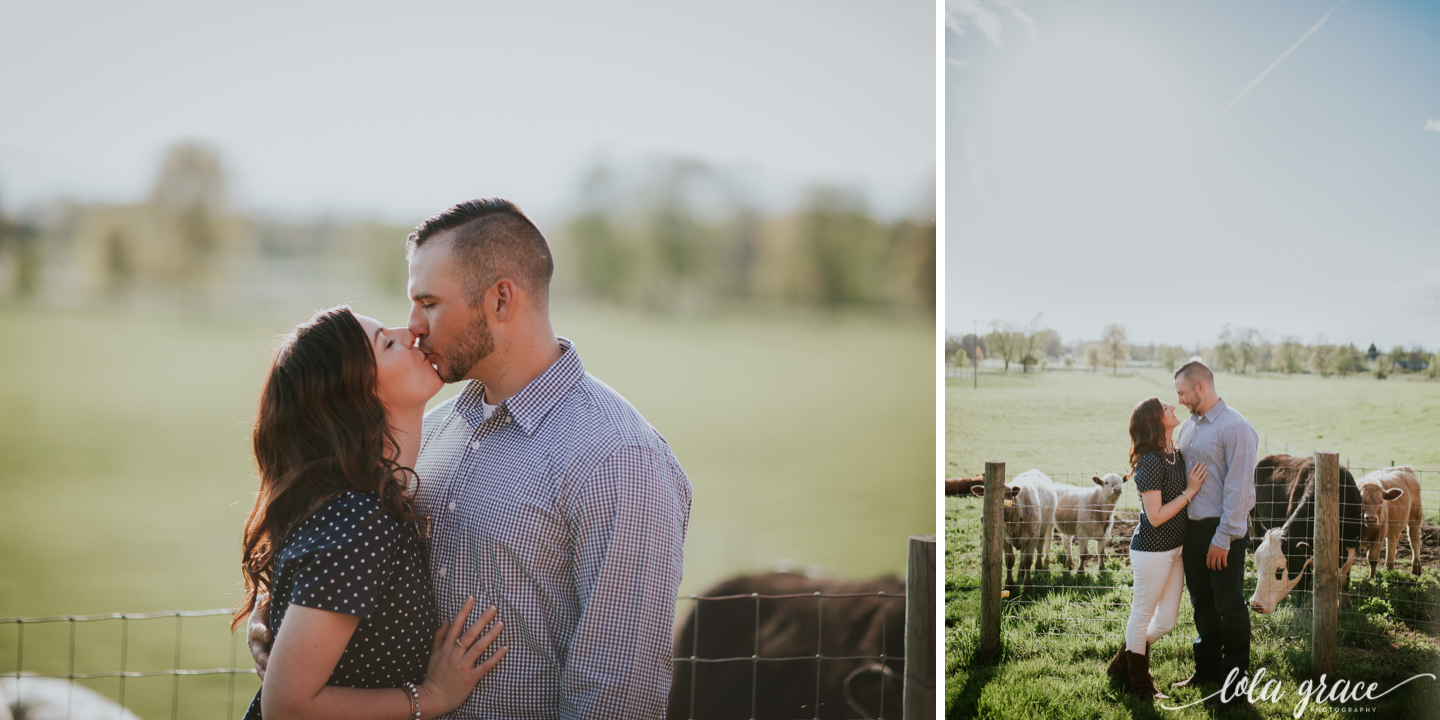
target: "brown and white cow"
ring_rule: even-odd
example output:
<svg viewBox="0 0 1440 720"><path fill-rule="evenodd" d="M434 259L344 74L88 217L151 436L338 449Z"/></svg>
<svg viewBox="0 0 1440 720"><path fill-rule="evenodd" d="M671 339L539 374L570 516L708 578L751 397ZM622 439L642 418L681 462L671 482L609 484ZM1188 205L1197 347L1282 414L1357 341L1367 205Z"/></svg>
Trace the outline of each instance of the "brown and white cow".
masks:
<svg viewBox="0 0 1440 720"><path fill-rule="evenodd" d="M1273 613L1281 600L1303 581L1308 590L1311 564L1315 557L1311 543L1314 533L1315 499L1314 458L1271 455L1258 461L1255 472L1256 503L1251 513L1252 543L1259 542L1253 553L1258 582L1249 601L1252 609L1261 614ZM1362 531L1360 494L1353 475L1342 465L1339 474L1339 555L1341 583L1341 608L1349 607L1350 568L1357 558Z"/></svg>
<svg viewBox="0 0 1440 720"><path fill-rule="evenodd" d="M1419 575L1421 571L1419 549L1421 539L1420 526L1423 515L1419 482L1412 465L1378 469L1368 474L1357 482L1362 501L1364 532L1362 536L1361 551L1369 560L1372 578L1375 574L1382 542L1387 548L1386 559L1386 571L1393 570L1401 531L1406 531L1412 554L1412 574Z"/></svg>

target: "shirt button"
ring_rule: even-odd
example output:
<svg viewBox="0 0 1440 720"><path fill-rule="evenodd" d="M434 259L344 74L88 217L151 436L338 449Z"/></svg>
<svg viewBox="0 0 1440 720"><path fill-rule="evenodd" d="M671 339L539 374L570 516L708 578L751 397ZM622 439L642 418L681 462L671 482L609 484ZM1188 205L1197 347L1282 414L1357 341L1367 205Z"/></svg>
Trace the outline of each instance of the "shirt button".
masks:
<svg viewBox="0 0 1440 720"><path fill-rule="evenodd" d="M456 502L452 501L448 503L448 510L453 511L454 511L456 507Z"/></svg>
<svg viewBox="0 0 1440 720"><path fill-rule="evenodd" d="M447 568L442 566L438 569L437 573L439 577L444 578L447 573Z"/></svg>
<svg viewBox="0 0 1440 720"><path fill-rule="evenodd" d="M475 449L478 450L479 446L480 445L478 441L475 441L471 443L471 449Z"/></svg>

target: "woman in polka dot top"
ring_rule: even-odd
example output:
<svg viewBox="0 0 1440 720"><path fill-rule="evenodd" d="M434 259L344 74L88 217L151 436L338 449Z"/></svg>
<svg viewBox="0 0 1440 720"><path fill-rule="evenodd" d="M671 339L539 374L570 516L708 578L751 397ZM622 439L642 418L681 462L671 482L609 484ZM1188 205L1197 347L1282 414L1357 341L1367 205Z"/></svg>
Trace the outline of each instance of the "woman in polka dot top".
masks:
<svg viewBox="0 0 1440 720"><path fill-rule="evenodd" d="M1151 397L1137 404L1130 418L1132 472L1143 509L1130 545L1130 560L1134 575L1132 606L1126 630L1126 639L1109 666L1109 673L1119 680L1127 680L1131 691L1146 698L1168 698L1155 687L1149 671L1148 648L1175 626L1184 576L1181 554L1187 523L1185 507L1199 489L1205 477L1205 466L1199 463L1187 478L1185 461L1173 445L1173 431L1180 424L1173 406Z"/></svg>
<svg viewBox="0 0 1440 720"><path fill-rule="evenodd" d="M493 606L465 627L475 603L468 599L454 620L442 624L437 617L410 489L425 404L443 385L405 328L390 329L343 306L319 312L281 341L264 383L252 437L261 487L243 533L245 598L236 610L231 631L268 597L268 620L274 641L261 689L247 711L246 719L392 720L433 718L456 708L505 653L503 646L480 661L501 630Z"/></svg>

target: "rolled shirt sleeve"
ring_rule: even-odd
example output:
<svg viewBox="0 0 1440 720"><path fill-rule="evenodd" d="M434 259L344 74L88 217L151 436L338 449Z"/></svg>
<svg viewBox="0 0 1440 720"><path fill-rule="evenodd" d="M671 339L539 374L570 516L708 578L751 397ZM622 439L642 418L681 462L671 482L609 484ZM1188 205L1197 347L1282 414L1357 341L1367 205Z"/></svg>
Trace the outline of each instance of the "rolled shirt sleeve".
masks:
<svg viewBox="0 0 1440 720"><path fill-rule="evenodd" d="M672 631L676 597L683 569L683 545L690 505L690 485L670 453L647 446L625 445L600 462L576 492L568 509L575 545L574 579L580 605L580 617L561 670L561 718L664 718L671 677Z"/></svg>
<svg viewBox="0 0 1440 720"><path fill-rule="evenodd" d="M1227 551L1232 541L1244 536L1248 531L1248 516L1255 503L1254 473L1257 460L1258 434L1248 422L1235 422L1225 429L1226 440L1225 444L1227 472L1223 485L1220 522L1210 544Z"/></svg>

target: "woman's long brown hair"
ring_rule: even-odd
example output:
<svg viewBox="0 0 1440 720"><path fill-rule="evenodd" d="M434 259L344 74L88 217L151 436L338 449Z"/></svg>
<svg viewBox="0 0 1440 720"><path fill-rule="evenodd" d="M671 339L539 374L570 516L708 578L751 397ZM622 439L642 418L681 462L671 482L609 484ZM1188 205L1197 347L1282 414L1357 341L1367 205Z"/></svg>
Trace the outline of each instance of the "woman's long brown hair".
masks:
<svg viewBox="0 0 1440 720"><path fill-rule="evenodd" d="M378 494L383 512L404 523L415 519L404 476L414 471L397 465L399 446L387 423L385 409L377 393L377 368L374 352L362 326L347 305L320 311L282 339L275 352L262 389L253 428L253 447L260 485L254 505L245 524L242 541L245 594L232 619L232 632L254 610L262 593L268 596L273 588L273 564L287 536L302 521L328 501L351 489Z"/></svg>
<svg viewBox="0 0 1440 720"><path fill-rule="evenodd" d="M1162 403L1158 398L1152 396L1142 401L1135 406L1130 417L1129 429L1131 444L1129 456L1132 473L1140 457L1151 452L1163 454L1166 448L1166 433L1163 421L1164 408Z"/></svg>

